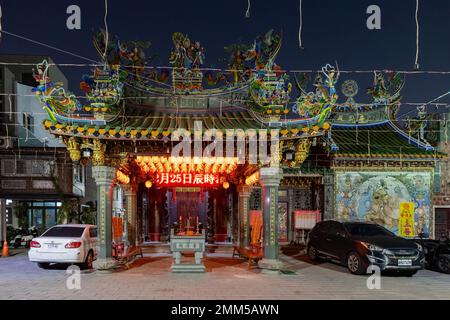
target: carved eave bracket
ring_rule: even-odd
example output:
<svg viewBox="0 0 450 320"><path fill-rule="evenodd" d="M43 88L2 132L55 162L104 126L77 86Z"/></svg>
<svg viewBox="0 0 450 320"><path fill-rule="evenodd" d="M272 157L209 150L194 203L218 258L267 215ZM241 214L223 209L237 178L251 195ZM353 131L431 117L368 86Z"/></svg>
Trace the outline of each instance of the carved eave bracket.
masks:
<svg viewBox="0 0 450 320"><path fill-rule="evenodd" d="M311 140L309 139L301 139L295 144L294 160L290 161L288 164L289 167L299 167L305 161L309 154L311 144Z"/></svg>
<svg viewBox="0 0 450 320"><path fill-rule="evenodd" d="M70 157L70 158L74 163L78 163L81 159L81 152L80 145L76 138L75 137L71 137L67 140L66 145L66 147L69 153Z"/></svg>

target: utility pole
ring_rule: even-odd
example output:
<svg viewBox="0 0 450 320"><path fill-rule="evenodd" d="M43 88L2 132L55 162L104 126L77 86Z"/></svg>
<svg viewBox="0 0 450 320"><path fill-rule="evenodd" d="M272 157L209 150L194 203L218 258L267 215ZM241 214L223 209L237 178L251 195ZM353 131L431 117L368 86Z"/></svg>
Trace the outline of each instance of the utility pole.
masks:
<svg viewBox="0 0 450 320"><path fill-rule="evenodd" d="M6 220L6 199L0 199L0 241L3 243L4 240L7 240L7 236L6 231L7 230L6 225L7 221Z"/></svg>

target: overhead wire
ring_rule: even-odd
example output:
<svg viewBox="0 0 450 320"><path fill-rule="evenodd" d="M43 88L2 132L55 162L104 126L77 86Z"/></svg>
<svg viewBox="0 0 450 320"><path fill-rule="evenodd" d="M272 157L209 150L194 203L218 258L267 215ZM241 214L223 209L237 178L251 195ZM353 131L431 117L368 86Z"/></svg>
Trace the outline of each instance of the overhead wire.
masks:
<svg viewBox="0 0 450 320"><path fill-rule="evenodd" d="M250 18L250 14L251 0L247 0L247 9L245 15L246 18Z"/></svg>
<svg viewBox="0 0 450 320"><path fill-rule="evenodd" d="M419 22L418 18L419 6L419 0L416 0L415 18L416 26L416 49L415 60L414 69L417 70L419 69L419 65L418 61L419 57Z"/></svg>
<svg viewBox="0 0 450 320"><path fill-rule="evenodd" d="M1 30L1 34L2 33L24 40L25 40L32 43L58 51L87 61L95 63L99 62L92 59L74 53L51 45L46 44L42 42L38 41L19 35L10 32L5 30Z"/></svg>
<svg viewBox="0 0 450 320"><path fill-rule="evenodd" d="M298 35L299 47L302 51L303 48L302 43L302 28L303 22L302 5L302 0L299 0L299 26Z"/></svg>

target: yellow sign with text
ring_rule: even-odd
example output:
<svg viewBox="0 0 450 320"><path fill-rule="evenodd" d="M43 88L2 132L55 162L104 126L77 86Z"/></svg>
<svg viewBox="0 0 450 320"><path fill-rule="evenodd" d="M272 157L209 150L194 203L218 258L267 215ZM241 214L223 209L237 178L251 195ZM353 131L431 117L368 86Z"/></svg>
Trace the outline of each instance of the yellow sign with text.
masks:
<svg viewBox="0 0 450 320"><path fill-rule="evenodd" d="M415 236L414 219L414 203L412 202L402 202L400 203L399 214L399 228L398 235L402 237L413 237Z"/></svg>

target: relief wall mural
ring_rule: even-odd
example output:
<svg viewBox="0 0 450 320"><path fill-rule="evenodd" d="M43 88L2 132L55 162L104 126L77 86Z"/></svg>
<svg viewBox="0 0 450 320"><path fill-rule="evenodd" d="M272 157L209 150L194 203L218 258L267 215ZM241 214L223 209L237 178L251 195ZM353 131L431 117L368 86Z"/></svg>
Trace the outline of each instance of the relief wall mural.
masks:
<svg viewBox="0 0 450 320"><path fill-rule="evenodd" d="M398 234L398 228L399 206L400 202L414 202L415 226L416 233L422 232L431 234L431 202L430 198L431 178L431 172L417 172L409 171L387 172L360 172L336 171L335 190L335 218L346 220L365 220L383 225L394 233Z"/></svg>

